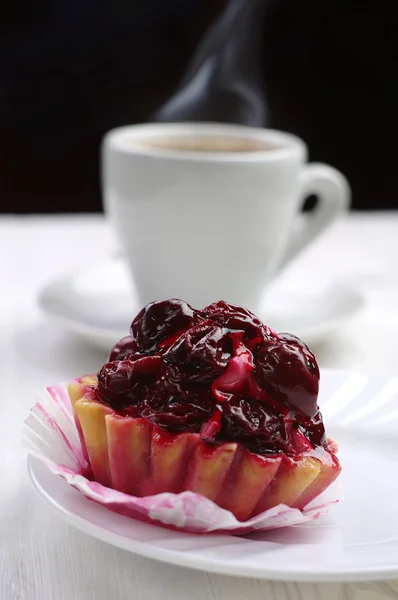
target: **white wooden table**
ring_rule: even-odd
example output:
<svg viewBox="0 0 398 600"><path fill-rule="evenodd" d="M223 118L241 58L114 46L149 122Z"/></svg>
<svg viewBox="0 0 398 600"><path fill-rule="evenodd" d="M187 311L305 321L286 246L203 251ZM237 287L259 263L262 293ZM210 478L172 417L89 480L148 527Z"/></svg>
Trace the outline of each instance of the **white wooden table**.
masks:
<svg viewBox="0 0 398 600"><path fill-rule="evenodd" d="M31 404L32 395L38 387L67 379L81 373L96 371L105 358L100 352L84 346L75 338L46 320L39 312L34 298L44 283L63 272L107 256L117 246L102 217L80 216L76 217L0 217L0 580L0 600L169 600L242 600L329 600L398 598L398 582L351 584L304 584L264 582L212 575L173 567L129 554L101 543L73 529L49 512L31 490L27 479L24 455L20 442L22 422ZM337 225L298 260L285 276L304 285L316 280L319 272L348 282L366 292L368 306L346 328L315 349L321 365L356 369L369 374L380 371L397 372L398 308L398 213L379 214L351 215L348 220Z"/></svg>

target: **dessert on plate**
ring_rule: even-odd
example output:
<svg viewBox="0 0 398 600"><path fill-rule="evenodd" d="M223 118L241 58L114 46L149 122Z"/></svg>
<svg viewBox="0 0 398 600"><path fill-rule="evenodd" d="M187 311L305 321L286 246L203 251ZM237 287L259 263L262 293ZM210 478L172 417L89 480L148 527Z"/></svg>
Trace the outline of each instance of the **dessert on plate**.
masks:
<svg viewBox="0 0 398 600"><path fill-rule="evenodd" d="M75 418L91 478L103 485L133 496L150 496L164 492L192 491L213 500L219 506L232 512L240 522L281 504L302 509L328 487L340 473L341 467L335 454L336 445L327 438L318 405L319 371L315 357L305 344L294 335L275 333L248 310L219 300L199 311L177 298L149 303L132 322L130 334L117 343L97 376L85 376L68 388Z"/></svg>

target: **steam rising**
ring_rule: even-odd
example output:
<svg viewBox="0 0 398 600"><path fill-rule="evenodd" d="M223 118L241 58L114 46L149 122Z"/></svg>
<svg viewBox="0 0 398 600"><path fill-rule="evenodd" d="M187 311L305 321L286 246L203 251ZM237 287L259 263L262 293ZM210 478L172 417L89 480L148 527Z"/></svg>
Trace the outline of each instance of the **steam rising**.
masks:
<svg viewBox="0 0 398 600"><path fill-rule="evenodd" d="M267 113L259 70L259 59L261 55L261 42L264 10L267 4L267 0L230 0L225 10L205 34L174 96L155 112L152 120L165 122L182 121L213 121L244 124L254 126L265 126Z"/></svg>

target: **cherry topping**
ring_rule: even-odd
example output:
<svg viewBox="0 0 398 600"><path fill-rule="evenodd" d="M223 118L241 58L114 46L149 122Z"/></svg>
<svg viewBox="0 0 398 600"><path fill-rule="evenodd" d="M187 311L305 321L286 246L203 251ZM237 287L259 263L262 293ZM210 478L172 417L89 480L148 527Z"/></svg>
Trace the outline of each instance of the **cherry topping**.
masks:
<svg viewBox="0 0 398 600"><path fill-rule="evenodd" d="M179 381L194 381L204 383L210 382L225 369L232 355L232 343L227 330L208 322L204 322L191 328L180 336L164 355L164 359L168 366L167 373L172 380Z"/></svg>
<svg viewBox="0 0 398 600"><path fill-rule="evenodd" d="M195 320L196 313L189 304L177 299L171 299L169 300L152 302L143 308L131 324L131 333L134 339L143 350L147 351L155 349L157 344L169 336L192 325Z"/></svg>
<svg viewBox="0 0 398 600"><path fill-rule="evenodd" d="M252 353L247 349L242 340L243 336L243 332L235 332L230 334L233 346L233 355L223 373L216 379L212 382L212 390L214 395L219 401L223 401L227 399L233 394L241 393L244 389L248 387L248 383L254 369Z"/></svg>
<svg viewBox="0 0 398 600"><path fill-rule="evenodd" d="M278 339L268 339L258 348L255 363L257 380L262 388L273 398L285 404L296 411L300 420L311 418L315 416L318 410L317 401L319 382L319 370L314 355L301 340L289 334L280 334Z"/></svg>
<svg viewBox="0 0 398 600"><path fill-rule="evenodd" d="M164 370L163 362L160 356L145 356L134 361L128 360L108 362L102 368L98 375L98 391L101 399L117 410L138 402L142 385L158 377Z"/></svg>
<svg viewBox="0 0 398 600"><path fill-rule="evenodd" d="M270 329L264 326L260 320L252 313L246 309L221 301L219 301L206 307L202 312L207 318L216 322L226 328L233 330L241 330L245 333L247 338L261 340L265 334L272 333Z"/></svg>
<svg viewBox="0 0 398 600"><path fill-rule="evenodd" d="M317 405L319 371L315 356L301 340L290 334L276 334L248 310L222 301L214 303L199 312L177 298L149 304L136 316L131 327L131 334L118 342L111 352L110 361L101 370L98 377L98 397L123 414L147 418L159 426L172 431L196 431L208 443L218 443L223 440L235 441L260 454L282 452L293 455L321 445L328 447L321 415Z"/></svg>
<svg viewBox="0 0 398 600"><path fill-rule="evenodd" d="M305 436L312 445L315 446L321 445L327 448L328 442L326 435L321 413L318 411L316 415L306 423L304 427L302 427L302 431Z"/></svg>
<svg viewBox="0 0 398 600"><path fill-rule="evenodd" d="M258 453L281 452L288 452L292 451L287 432L286 425L283 418L279 415L272 412L269 407L256 400L244 398L238 396L223 404L223 419L221 435L228 440L234 440L238 441L251 450Z"/></svg>
<svg viewBox="0 0 398 600"><path fill-rule="evenodd" d="M108 361L111 362L118 360L123 360L127 358L134 360L135 357L141 357L140 348L136 341L132 338L131 334L122 338L113 348L110 353Z"/></svg>
<svg viewBox="0 0 398 600"><path fill-rule="evenodd" d="M140 413L142 417L146 418L160 426L168 429L172 431L198 431L202 423L208 419L211 413L213 406L213 399L210 392L201 388L179 385L163 378L148 388L140 406Z"/></svg>

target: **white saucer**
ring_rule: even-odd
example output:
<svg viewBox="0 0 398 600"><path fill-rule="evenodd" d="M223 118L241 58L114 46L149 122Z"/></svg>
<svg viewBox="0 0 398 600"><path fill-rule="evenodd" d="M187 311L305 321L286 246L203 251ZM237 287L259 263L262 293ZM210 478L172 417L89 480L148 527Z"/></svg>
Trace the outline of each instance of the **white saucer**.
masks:
<svg viewBox="0 0 398 600"><path fill-rule="evenodd" d="M39 295L38 301L41 308L47 315L55 319L68 329L78 334L91 343L107 351L113 346L115 342L128 333L131 321L142 307L138 305L130 281L126 263L120 258L114 258L66 275L46 285ZM259 317L276 331L293 332L309 344L323 339L351 319L364 306L364 298L361 293L346 286L332 282L318 286L317 290L307 291L293 290L286 287L276 286L266 295Z"/></svg>
<svg viewBox="0 0 398 600"><path fill-rule="evenodd" d="M334 371L322 371L321 378L320 406L324 415L328 434L339 443L339 454L343 467L341 478L345 501L331 508L329 513L318 520L298 526L238 537L222 535L196 535L179 533L136 521L114 513L86 499L59 477L51 474L45 465L34 458L29 457L28 468L33 486L46 504L73 526L105 542L140 555L172 564L210 572L260 579L303 581L351 581L392 579L398 577L398 481L397 477L398 447L396 432L398 421L398 378L366 378L360 375Z"/></svg>

